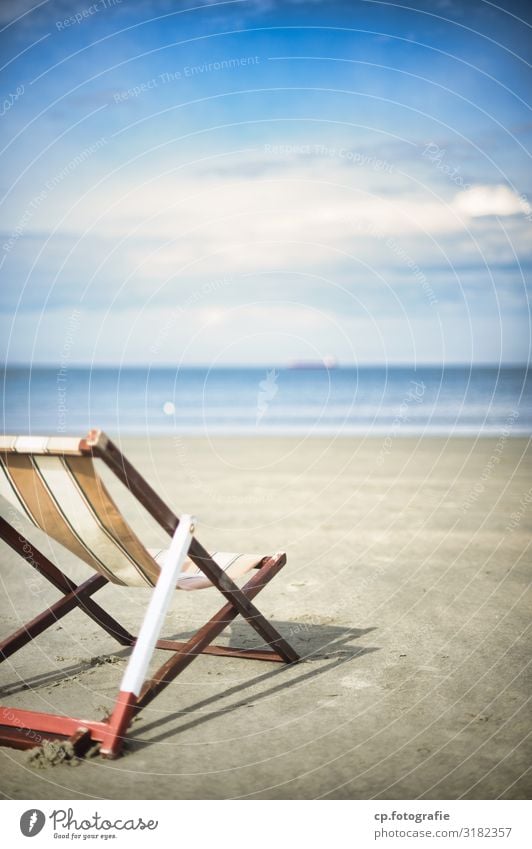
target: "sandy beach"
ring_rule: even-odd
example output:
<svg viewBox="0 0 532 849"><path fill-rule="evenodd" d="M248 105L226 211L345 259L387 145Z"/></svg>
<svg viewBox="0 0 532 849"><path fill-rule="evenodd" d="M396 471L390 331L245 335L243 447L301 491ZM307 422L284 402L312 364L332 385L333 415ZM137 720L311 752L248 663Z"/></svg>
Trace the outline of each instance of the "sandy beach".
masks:
<svg viewBox="0 0 532 849"><path fill-rule="evenodd" d="M527 439L502 437L480 439L406 438L338 439L252 438L123 440L123 450L173 508L198 516L198 537L205 546L228 551L288 552L288 564L256 601L304 658L294 666L204 656L196 660L133 724L124 758L111 762L96 757L77 765L38 769L28 763L28 753L1 748L0 789L5 798L50 799L107 798L393 799L528 798L532 787L528 733L530 589L531 453ZM0 667L2 704L101 718L111 706L128 654L81 613L73 613ZM57 598L57 594L2 544L2 633L7 634ZM184 635L220 606L215 590L176 594L164 635ZM147 598L144 592L108 586L96 598L130 628L137 630ZM164 539L126 492L118 500L143 541L156 545ZM239 619L222 638L234 646L260 645L254 633ZM76 579L89 575L88 568L57 546L54 550L59 566ZM38 531L27 529L30 538L48 554L51 546Z"/></svg>

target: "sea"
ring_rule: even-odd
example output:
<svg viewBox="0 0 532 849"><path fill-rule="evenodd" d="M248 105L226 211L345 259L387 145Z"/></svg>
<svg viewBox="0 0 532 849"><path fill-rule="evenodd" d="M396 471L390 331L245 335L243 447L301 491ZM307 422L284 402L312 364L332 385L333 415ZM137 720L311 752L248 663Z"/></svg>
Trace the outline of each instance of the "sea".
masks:
<svg viewBox="0 0 532 849"><path fill-rule="evenodd" d="M5 366L2 373L2 413L4 433L41 435L80 434L95 426L113 435L254 436L292 435L297 437L391 435L395 436L529 436L532 432L532 400L530 371L525 367L411 367L291 367L157 368Z"/></svg>

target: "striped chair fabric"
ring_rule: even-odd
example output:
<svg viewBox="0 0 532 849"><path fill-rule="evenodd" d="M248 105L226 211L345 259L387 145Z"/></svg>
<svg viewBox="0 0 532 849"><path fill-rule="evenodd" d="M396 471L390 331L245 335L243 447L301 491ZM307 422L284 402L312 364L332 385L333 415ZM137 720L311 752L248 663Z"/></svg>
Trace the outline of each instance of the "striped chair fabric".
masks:
<svg viewBox="0 0 532 849"><path fill-rule="evenodd" d="M80 439L0 436L0 495L38 527L113 583L130 586L153 586L157 580L166 550L147 550L121 514L97 472L91 456L80 451ZM263 557L215 551L213 558L224 571L234 579L260 565ZM211 581L188 559L177 584L177 589L192 590L212 587Z"/></svg>

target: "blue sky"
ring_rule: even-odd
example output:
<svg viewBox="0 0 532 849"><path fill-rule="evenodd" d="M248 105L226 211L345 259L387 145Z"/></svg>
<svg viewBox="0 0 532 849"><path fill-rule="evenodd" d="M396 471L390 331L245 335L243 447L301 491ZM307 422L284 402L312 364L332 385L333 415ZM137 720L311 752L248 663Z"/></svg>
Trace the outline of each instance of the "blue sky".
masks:
<svg viewBox="0 0 532 849"><path fill-rule="evenodd" d="M38 3L6 0L0 6L2 63L0 246L2 358L9 362L143 363L272 364L331 356L343 363L527 362L530 357L529 283L532 260L531 92L531 5L483 2L284 2L249 0L228 3L58 0Z"/></svg>

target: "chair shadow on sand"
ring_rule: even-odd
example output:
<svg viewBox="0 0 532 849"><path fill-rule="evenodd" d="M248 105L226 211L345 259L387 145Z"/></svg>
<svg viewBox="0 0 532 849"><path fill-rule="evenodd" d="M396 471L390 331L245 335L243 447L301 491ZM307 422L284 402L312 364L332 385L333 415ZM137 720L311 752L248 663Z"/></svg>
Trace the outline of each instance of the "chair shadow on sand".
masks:
<svg viewBox="0 0 532 849"><path fill-rule="evenodd" d="M266 671L226 688L183 709L174 711L150 722L146 712L140 725L134 723L127 736L127 751L132 752L150 744L161 742L183 731L194 728L247 705L267 699L278 693L330 672L334 669L379 648L356 645L355 641L375 630L375 627L360 629L314 622L289 622L272 620L272 624L286 637L301 657L300 662L290 666L264 663ZM117 678L121 675L123 667L118 661L127 659L130 649L120 649L109 654L83 660L76 664L11 682L0 687L0 692L4 695L77 682L83 684L83 675L101 665L117 663ZM254 632L243 623L238 622L229 627L227 645L242 648L258 648L262 647ZM267 687L251 697L246 695L249 689L270 683ZM187 631L169 637L181 640L190 636ZM234 702L222 707L219 701L234 698ZM222 673L225 660L220 658L217 662ZM177 697L180 682L176 682L174 693ZM243 664L251 672L251 661ZM255 661L254 669L258 668L260 661ZM150 738L142 739L148 733ZM172 729L166 727L173 723Z"/></svg>
<svg viewBox="0 0 532 849"><path fill-rule="evenodd" d="M134 724L128 734L127 751L135 751L144 746L161 742L186 730L191 730L220 716L269 698L283 691L330 672L334 669L366 654L380 650L376 647L354 645L353 642L373 631L375 627L361 629L310 622L297 623L272 620L273 624L288 640L300 655L301 659L299 663L289 666L281 664L270 665L267 671L222 690L189 706L184 710L177 710L150 722L146 713L140 726ZM235 647L258 648L260 644L253 632L247 629L244 623L238 623L231 628L228 644ZM268 683L271 685L250 697L246 694L250 689ZM219 701L237 697L231 704L220 708ZM172 723L176 724L168 731L167 726ZM161 733L151 734L161 728ZM141 739L147 734L149 739Z"/></svg>

